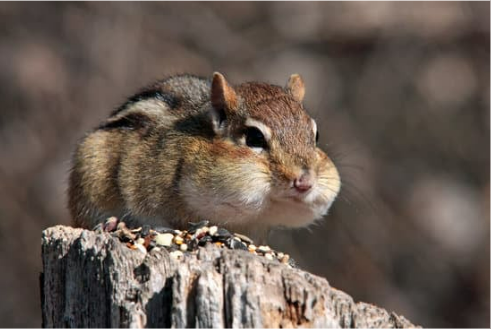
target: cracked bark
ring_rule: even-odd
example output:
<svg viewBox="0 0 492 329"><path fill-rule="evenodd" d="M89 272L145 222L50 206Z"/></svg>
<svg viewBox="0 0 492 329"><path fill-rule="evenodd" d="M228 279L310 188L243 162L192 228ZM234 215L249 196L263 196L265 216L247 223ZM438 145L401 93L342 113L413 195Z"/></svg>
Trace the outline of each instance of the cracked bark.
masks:
<svg viewBox="0 0 492 329"><path fill-rule="evenodd" d="M202 248L195 254L188 254L181 260L172 259L166 250L152 251L146 255L136 250L132 250L108 234L98 234L90 231L61 226L55 226L42 232L42 249L43 271L41 276L42 304L42 327L225 327L379 327L398 328L415 326L403 317L366 303L355 303L349 295L331 287L325 279L298 269L292 269L282 264L238 250L221 249L212 245Z"/></svg>

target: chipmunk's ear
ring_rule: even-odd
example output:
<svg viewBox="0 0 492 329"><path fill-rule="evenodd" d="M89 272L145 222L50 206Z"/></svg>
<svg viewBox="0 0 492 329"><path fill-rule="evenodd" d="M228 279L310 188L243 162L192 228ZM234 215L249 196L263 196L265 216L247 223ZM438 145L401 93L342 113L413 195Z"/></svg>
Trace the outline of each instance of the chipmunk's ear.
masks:
<svg viewBox="0 0 492 329"><path fill-rule="evenodd" d="M302 78L299 74L292 74L289 79L285 88L298 102L302 102L303 99L305 94L305 87L304 82Z"/></svg>
<svg viewBox="0 0 492 329"><path fill-rule="evenodd" d="M238 100L236 92L234 90L228 83L222 74L215 72L213 75L211 90L211 102L213 108L211 112L212 122L215 133L222 133L228 115L234 111L235 111L238 105Z"/></svg>
<svg viewBox="0 0 492 329"><path fill-rule="evenodd" d="M214 108L218 110L222 109L228 112L236 109L238 101L236 93L232 87L228 83L222 74L215 72L213 75L211 90L211 101Z"/></svg>

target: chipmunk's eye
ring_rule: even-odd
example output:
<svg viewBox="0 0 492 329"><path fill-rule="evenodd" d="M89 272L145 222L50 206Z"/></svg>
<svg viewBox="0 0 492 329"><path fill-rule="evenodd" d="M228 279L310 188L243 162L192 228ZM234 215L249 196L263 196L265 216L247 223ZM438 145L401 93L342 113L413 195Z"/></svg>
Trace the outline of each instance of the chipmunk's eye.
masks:
<svg viewBox="0 0 492 329"><path fill-rule="evenodd" d="M266 148L267 144L265 138L263 134L258 128L252 127L247 127L245 134L246 140L246 145L253 148L255 147L258 148Z"/></svg>

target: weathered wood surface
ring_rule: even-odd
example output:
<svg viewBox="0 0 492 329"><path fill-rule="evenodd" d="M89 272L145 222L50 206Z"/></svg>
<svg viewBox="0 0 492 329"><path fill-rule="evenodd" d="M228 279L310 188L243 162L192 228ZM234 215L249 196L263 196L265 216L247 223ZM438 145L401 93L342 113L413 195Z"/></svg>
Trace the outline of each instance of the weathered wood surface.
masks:
<svg viewBox="0 0 492 329"><path fill-rule="evenodd" d="M366 303L355 303L350 296L329 286L325 279L243 251L222 249L211 245L195 254L188 254L181 260L172 259L166 249L154 250L145 255L137 250L131 250L107 233L101 234L85 230L61 226L56 226L43 231L42 242L43 273L41 277L43 327L259 327L414 327L411 323L403 317Z"/></svg>

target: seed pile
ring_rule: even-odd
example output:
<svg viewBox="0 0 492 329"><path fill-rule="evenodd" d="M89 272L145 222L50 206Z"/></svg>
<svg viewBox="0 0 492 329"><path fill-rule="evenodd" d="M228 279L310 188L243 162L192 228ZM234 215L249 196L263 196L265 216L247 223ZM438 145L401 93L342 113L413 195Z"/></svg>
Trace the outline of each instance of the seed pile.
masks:
<svg viewBox="0 0 492 329"><path fill-rule="evenodd" d="M193 252L208 244L214 244L221 248L237 249L244 250L256 255L265 257L270 260L276 260L291 267L296 267L294 260L287 254L273 250L268 246L256 246L250 238L244 235L236 233L232 233L225 229L214 226L208 226L209 222L205 221L197 223L190 223L188 230L177 230L165 227L156 227L152 228L148 225L133 229L127 227L123 221L119 221L116 217L110 217L103 223L98 224L93 230L97 232L107 232L116 237L130 249L137 250L145 254L151 250L164 247L170 252L170 256L178 260L182 258L186 252Z"/></svg>

